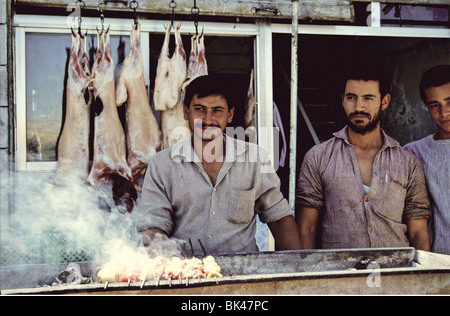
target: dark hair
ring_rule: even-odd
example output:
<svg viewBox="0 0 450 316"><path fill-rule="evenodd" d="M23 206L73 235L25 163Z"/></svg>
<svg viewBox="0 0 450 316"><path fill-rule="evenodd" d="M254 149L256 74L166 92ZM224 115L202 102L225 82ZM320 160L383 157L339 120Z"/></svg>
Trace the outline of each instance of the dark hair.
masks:
<svg viewBox="0 0 450 316"><path fill-rule="evenodd" d="M425 90L431 87L437 87L446 84L450 82L450 65L439 65L431 68L426 71L422 76L421 81L419 87L421 99L426 102Z"/></svg>
<svg viewBox="0 0 450 316"><path fill-rule="evenodd" d="M226 79L219 75L206 75L195 78L187 87L185 93L184 99L184 103L189 109L192 98L197 94L199 98L205 97L211 95L222 95L227 101L228 108L230 109L234 107L235 100L233 92L230 83Z"/></svg>
<svg viewBox="0 0 450 316"><path fill-rule="evenodd" d="M362 80L367 81L371 80L379 82L379 91L382 99L386 94L390 93L390 81L386 74L381 70L379 68L372 65L364 65L362 66L357 66L350 69L346 72L343 78L342 83L342 93L346 92L345 91L346 85L348 80Z"/></svg>

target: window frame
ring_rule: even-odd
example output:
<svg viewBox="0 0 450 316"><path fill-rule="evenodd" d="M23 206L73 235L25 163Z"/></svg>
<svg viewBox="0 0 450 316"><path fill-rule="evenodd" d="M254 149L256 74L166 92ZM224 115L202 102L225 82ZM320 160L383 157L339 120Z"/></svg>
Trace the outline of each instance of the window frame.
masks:
<svg viewBox="0 0 450 316"><path fill-rule="evenodd" d="M27 161L26 124L26 37L27 33L69 34L70 17L56 16L15 15L14 19L15 53L15 88L16 118L15 143L16 171L55 171L57 167L57 161L43 161L35 162ZM268 53L264 53L265 61L258 61L257 49L264 51L264 47L261 47L260 28L264 27L254 24L238 24L207 22L202 24L207 31L207 35L234 36L256 36L255 55L255 69L257 69L257 64L266 66L259 66L267 75L255 74L257 85L261 81L261 77L268 78L271 71L271 64L267 66ZM141 20L141 39L144 62L146 84L149 85L150 79L150 33L164 34L164 26L169 21L155 20ZM109 27L112 35L128 36L134 21L130 19L111 19L105 18L105 27ZM100 26L100 19L87 17L82 19L82 27L83 31L87 30L89 34L96 34L96 28ZM256 100L267 100L259 103L272 104L271 89L260 89L254 88L260 93L256 96ZM183 22L182 34L195 34L195 26L191 23ZM264 139L263 147L271 148L272 139ZM267 117L271 117L269 113L263 115L267 122L266 126L270 126ZM271 85L271 80L266 80L265 86ZM272 34L265 32L266 37ZM256 111L260 114L266 111Z"/></svg>

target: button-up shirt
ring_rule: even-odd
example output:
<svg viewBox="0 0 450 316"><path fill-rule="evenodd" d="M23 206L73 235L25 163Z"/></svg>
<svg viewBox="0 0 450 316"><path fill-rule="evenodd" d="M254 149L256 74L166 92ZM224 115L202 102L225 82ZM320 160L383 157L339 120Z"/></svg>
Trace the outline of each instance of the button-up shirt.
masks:
<svg viewBox="0 0 450 316"><path fill-rule="evenodd" d="M435 140L434 135L430 135L422 139L405 145L405 147L416 155L422 164L426 177L427 185L433 218L430 229L431 245L431 251L441 253L450 254L450 139L441 139Z"/></svg>
<svg viewBox="0 0 450 316"><path fill-rule="evenodd" d="M144 182L138 211L140 215L138 231L154 228L160 229L173 238L184 240L191 239L196 255L204 254L196 239L200 239L208 253L227 253L245 251L258 251L255 238L256 226L256 215L264 223L270 223L294 214L279 189L280 181L274 170L267 154L257 145L244 142L225 136L226 155L214 186L203 168L200 160L193 150L191 137L182 141L158 153L150 159Z"/></svg>
<svg viewBox="0 0 450 316"><path fill-rule="evenodd" d="M424 173L421 164L415 156L400 146L398 142L388 136L381 130L383 141L382 149L376 154L372 168L372 180L370 188L367 194L364 189L355 150L348 140L347 127L334 134L330 140L315 146L306 154L301 168L296 196L297 204L319 210L320 218L321 243L323 248L357 248L380 247L402 247L409 246L409 242L405 234L407 230L406 219L427 219L431 217L427 195Z"/></svg>

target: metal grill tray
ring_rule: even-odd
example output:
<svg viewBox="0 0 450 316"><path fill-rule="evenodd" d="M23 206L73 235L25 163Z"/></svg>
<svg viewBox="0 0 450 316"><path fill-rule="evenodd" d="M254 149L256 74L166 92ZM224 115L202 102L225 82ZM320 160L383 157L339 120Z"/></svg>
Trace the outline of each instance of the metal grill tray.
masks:
<svg viewBox="0 0 450 316"><path fill-rule="evenodd" d="M106 293L135 294L182 293L187 290L191 293L202 293L202 291L210 291L215 287L221 294L220 286L232 285L239 286L239 293L258 291L251 284L257 284L302 280L366 277L373 271L369 270L354 270L355 266L363 259L368 259L377 265L383 275L398 274L406 275L423 273L428 274L433 273L448 274L450 270L450 256L437 255L437 259L432 259L438 264L431 269L417 264L418 252L413 248L370 248L368 249L342 249L320 250L282 251L269 252L222 254L215 255L217 263L221 266L222 278L186 280L149 280L144 283L140 282L103 284L97 283L81 285L61 285L49 287L36 287L38 279L49 275L56 274L65 268L68 264L7 267L2 267L2 294L69 294ZM80 264L82 274L91 276L96 281L95 262L81 262ZM425 257L436 254L424 253ZM438 265L443 258L444 265Z"/></svg>

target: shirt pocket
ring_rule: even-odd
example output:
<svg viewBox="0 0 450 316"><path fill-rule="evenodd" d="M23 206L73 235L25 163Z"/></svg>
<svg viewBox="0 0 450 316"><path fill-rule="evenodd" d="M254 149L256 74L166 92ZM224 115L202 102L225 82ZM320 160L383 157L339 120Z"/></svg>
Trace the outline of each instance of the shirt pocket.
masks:
<svg viewBox="0 0 450 316"><path fill-rule="evenodd" d="M379 209L379 213L384 216L396 222L402 222L402 218L404 209L407 192L407 180L403 174L399 172L389 171L391 172L387 173L384 180L385 190L384 189L385 197L381 200L383 201L382 205Z"/></svg>
<svg viewBox="0 0 450 316"><path fill-rule="evenodd" d="M237 224L244 224L249 223L252 219L254 215L255 195L256 189L246 190L242 190L231 188L230 191L230 195L228 211L228 218L230 222Z"/></svg>

